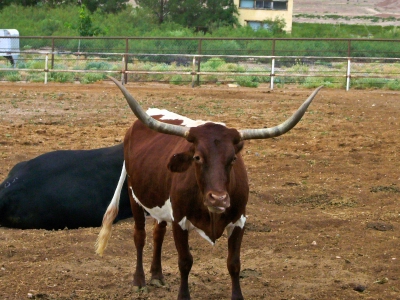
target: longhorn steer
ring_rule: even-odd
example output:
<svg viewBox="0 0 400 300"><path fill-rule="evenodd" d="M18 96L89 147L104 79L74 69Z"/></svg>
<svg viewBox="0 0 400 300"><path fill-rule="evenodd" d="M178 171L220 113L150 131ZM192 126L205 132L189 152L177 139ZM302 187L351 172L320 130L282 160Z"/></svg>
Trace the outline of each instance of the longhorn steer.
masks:
<svg viewBox="0 0 400 300"><path fill-rule="evenodd" d="M178 256L178 262L181 278L178 299L189 299L188 277L193 261L188 242L188 230L195 229L204 238L213 243L226 231L228 236L228 251L227 266L232 280L232 299L243 299L239 281L240 265L240 250L246 218L246 207L249 190L246 171L240 152L243 147L244 140L276 137L288 131L296 125L317 93L319 88L307 99L294 115L282 124L272 128L238 130L228 128L220 124L208 123L194 127L189 122L171 118L164 114L152 117L146 114L125 88L117 80L112 79L121 90L138 119L127 131L124 142L124 152L125 162L116 193L104 215L102 228L97 241L97 253L102 255L110 236L113 219L118 210L118 193L121 189L121 183L127 173L131 205L135 222L134 233L134 240L137 252L137 260L133 283L139 289L146 285L142 261L143 248L145 243L145 210L158 221L153 230L154 247L151 268L152 281L164 284L161 263L161 249L167 223L172 223L173 234Z"/></svg>
<svg viewBox="0 0 400 300"><path fill-rule="evenodd" d="M14 166L5 180L0 185L0 226L24 229L56 229L100 226L104 212L115 189L114 183L119 178L121 165L124 160L122 143L116 146L91 150L63 150L46 153L28 161L21 162ZM129 200L128 193L124 192L121 198L121 208L117 219L124 219L132 216Z"/></svg>

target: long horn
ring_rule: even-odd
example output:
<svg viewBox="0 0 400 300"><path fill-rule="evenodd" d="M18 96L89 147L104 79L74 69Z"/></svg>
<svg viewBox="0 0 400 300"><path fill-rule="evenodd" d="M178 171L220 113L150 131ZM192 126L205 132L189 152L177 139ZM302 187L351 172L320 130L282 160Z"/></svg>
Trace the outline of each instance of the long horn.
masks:
<svg viewBox="0 0 400 300"><path fill-rule="evenodd" d="M190 128L182 126L165 123L157 120L153 118L145 112L139 104L122 84L114 78L110 76L108 76L118 87L121 91L125 97L131 109L138 119L142 122L149 128L158 132L173 135L180 136L186 138L189 132Z"/></svg>
<svg viewBox="0 0 400 300"><path fill-rule="evenodd" d="M279 125L270 128L254 129L247 129L239 130L240 135L242 140L257 139L264 139L276 137L282 135L290 130L300 121L308 107L318 92L323 86L320 86L315 90L293 115L284 122Z"/></svg>

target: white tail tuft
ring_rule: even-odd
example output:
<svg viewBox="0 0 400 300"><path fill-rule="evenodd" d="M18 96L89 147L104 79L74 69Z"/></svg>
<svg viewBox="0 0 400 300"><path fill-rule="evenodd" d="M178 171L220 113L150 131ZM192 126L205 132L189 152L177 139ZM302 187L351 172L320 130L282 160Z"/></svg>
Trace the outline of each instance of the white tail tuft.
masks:
<svg viewBox="0 0 400 300"><path fill-rule="evenodd" d="M118 208L110 205L107 210L103 218L102 225L100 232L95 245L96 249L96 253L102 256L104 251L107 246L109 238L111 237L112 227L113 222L116 217L118 213Z"/></svg>
<svg viewBox="0 0 400 300"><path fill-rule="evenodd" d="M118 213L119 207L119 203L121 190L126 177L125 162L124 162L120 178L116 189L113 197L104 215L102 223L102 227L100 231L99 235L95 244L96 253L102 256L104 251L107 247L108 241L111 236L112 229L112 225Z"/></svg>

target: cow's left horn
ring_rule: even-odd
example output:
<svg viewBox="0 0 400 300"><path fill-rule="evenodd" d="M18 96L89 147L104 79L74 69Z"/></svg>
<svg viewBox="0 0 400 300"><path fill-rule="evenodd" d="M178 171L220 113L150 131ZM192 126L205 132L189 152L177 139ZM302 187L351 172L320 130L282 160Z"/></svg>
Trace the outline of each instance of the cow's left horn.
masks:
<svg viewBox="0 0 400 300"><path fill-rule="evenodd" d="M161 122L153 118L145 112L138 102L134 98L122 84L114 78L110 76L108 76L119 88L125 97L131 109L138 119L144 123L149 128L158 132L173 135L180 136L186 138L189 132L189 128L187 127L170 124Z"/></svg>
<svg viewBox="0 0 400 300"><path fill-rule="evenodd" d="M270 128L252 129L247 129L239 130L240 135L242 140L257 139L264 139L276 137L282 135L290 130L300 121L308 107L318 92L323 86L320 86L315 90L293 115L284 122L279 125Z"/></svg>

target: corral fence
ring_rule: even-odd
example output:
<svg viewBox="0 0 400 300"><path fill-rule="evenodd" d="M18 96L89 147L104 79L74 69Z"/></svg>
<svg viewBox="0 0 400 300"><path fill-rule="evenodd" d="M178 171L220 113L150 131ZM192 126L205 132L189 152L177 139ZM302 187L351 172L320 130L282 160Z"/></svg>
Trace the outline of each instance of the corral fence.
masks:
<svg viewBox="0 0 400 300"><path fill-rule="evenodd" d="M77 81L88 83L106 79L106 75L114 76L125 82L167 82L175 84L193 83L192 85L212 82L219 83L237 83L243 86L257 86L261 84L268 84L272 90L276 85L299 84L308 87L314 87L322 84L326 86L349 88L382 87L392 89L400 89L400 40L376 39L316 39L282 38L162 38L127 37L25 37L6 37L19 38L20 49L10 53L18 53L18 59L9 62L6 58L0 58L0 80L13 81L47 81L70 82Z"/></svg>

